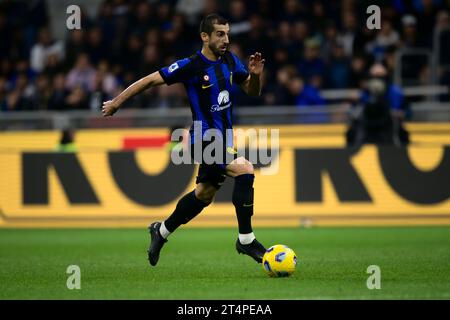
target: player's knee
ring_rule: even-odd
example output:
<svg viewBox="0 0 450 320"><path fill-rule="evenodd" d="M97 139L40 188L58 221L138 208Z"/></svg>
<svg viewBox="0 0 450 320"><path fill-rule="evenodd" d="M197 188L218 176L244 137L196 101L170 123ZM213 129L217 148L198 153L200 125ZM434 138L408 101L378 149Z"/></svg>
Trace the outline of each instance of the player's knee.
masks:
<svg viewBox="0 0 450 320"><path fill-rule="evenodd" d="M195 194L197 198L203 202L207 205L209 205L213 200L216 193L216 189L213 187L202 187L197 186Z"/></svg>
<svg viewBox="0 0 450 320"><path fill-rule="evenodd" d="M203 202L207 205L208 205L213 201L214 195L214 194L202 192L197 195L197 198Z"/></svg>
<svg viewBox="0 0 450 320"><path fill-rule="evenodd" d="M237 174L237 176L246 174L253 175L254 173L254 167L252 163L246 160L244 163L238 165Z"/></svg>
<svg viewBox="0 0 450 320"><path fill-rule="evenodd" d="M244 167L244 173L242 174L248 174L253 175L254 173L254 167L252 163L248 161L247 161Z"/></svg>

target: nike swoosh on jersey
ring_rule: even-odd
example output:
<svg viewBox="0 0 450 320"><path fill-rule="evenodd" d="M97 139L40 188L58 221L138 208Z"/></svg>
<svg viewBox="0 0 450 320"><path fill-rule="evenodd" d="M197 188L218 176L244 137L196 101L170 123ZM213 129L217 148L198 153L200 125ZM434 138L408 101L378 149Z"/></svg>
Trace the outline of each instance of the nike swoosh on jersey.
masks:
<svg viewBox="0 0 450 320"><path fill-rule="evenodd" d="M212 84L208 85L202 85L202 89L206 89L214 85Z"/></svg>

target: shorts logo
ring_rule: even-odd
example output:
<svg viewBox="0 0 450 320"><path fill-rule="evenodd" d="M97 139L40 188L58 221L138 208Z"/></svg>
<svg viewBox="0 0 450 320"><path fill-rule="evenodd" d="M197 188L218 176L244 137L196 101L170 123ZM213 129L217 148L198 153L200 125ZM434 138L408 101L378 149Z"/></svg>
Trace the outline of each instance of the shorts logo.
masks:
<svg viewBox="0 0 450 320"><path fill-rule="evenodd" d="M208 75L204 75L203 77L204 81L209 81L209 76Z"/></svg>
<svg viewBox="0 0 450 320"><path fill-rule="evenodd" d="M176 62L174 63L173 64L169 66L168 71L169 69L169 73L171 73L177 69L179 68L178 62L177 64Z"/></svg>

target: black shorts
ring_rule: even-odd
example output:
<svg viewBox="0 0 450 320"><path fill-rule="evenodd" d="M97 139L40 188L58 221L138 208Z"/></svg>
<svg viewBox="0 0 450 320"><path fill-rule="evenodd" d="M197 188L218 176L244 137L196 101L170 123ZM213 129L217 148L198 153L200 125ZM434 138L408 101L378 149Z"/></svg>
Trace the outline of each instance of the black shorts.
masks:
<svg viewBox="0 0 450 320"><path fill-rule="evenodd" d="M190 151L191 157L195 162L201 164L199 165L198 174L196 180L196 184L201 183L211 183L216 189L220 189L221 186L224 182L227 176L226 172L226 168L228 164L234 160L239 156L237 152L234 148L230 147L225 147L222 153L222 157L216 162L207 162L202 157L204 149L208 146L208 142L203 142L201 148L201 155L195 153L195 147L193 143L190 147ZM213 157L215 156L214 151L211 155Z"/></svg>

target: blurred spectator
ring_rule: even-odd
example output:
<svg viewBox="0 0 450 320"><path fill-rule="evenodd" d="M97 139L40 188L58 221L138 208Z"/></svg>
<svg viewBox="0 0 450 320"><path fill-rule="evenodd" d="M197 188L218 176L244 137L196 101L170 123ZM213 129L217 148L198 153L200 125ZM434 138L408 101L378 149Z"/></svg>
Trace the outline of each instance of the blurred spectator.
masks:
<svg viewBox="0 0 450 320"><path fill-rule="evenodd" d="M119 45L117 42L118 38L117 37L117 26L113 14L113 6L112 2L108 1L103 1L99 8L98 14L96 18L97 25L102 31L104 38L105 42L111 44L111 47L115 49Z"/></svg>
<svg viewBox="0 0 450 320"><path fill-rule="evenodd" d="M230 36L234 36L249 32L251 28L251 24L248 18L248 14L246 4L243 0L231 0L230 5L230 12L229 16L230 28Z"/></svg>
<svg viewBox="0 0 450 320"><path fill-rule="evenodd" d="M265 95L265 99L267 104L283 105L292 105L296 104L295 97L298 93L300 89L292 94L289 88L289 84L291 80L298 76L295 66L291 65L287 65L277 70L276 76L276 84L272 88L270 87L268 88L270 93Z"/></svg>
<svg viewBox="0 0 450 320"><path fill-rule="evenodd" d="M30 100L30 108L33 110L46 110L49 105L49 101L52 94L52 89L49 77L45 74L41 74L36 77L35 85L33 88L29 98Z"/></svg>
<svg viewBox="0 0 450 320"><path fill-rule="evenodd" d="M105 92L104 88L104 82L106 75L101 72L97 72L95 75L94 80L94 86L92 91L88 93L87 97L86 98L90 110L98 112L101 108L103 100L104 101L110 100L110 96Z"/></svg>
<svg viewBox="0 0 450 320"><path fill-rule="evenodd" d="M133 73L137 77L139 70L140 64L140 60L142 53L142 48L143 44L141 39L138 34L131 34L128 39L126 49L125 47L124 53L120 60L120 64L126 69Z"/></svg>
<svg viewBox="0 0 450 320"><path fill-rule="evenodd" d="M417 31L417 19L412 15L406 15L402 17L402 46L405 47L413 48L417 47L421 47L423 46L422 39L419 39L419 37Z"/></svg>
<svg viewBox="0 0 450 320"><path fill-rule="evenodd" d="M372 81L372 83L378 84L384 88L380 89L381 93L385 96L388 102L389 108L399 113L404 112L406 106L404 96L401 88L394 84L390 82L388 75L387 70L385 66L379 63L373 65L370 69L369 74L370 76L369 80L380 80L377 82ZM361 101L363 104L369 101L374 95L367 89L362 93L361 97Z"/></svg>
<svg viewBox="0 0 450 320"><path fill-rule="evenodd" d="M272 43L270 39L265 32L264 22L259 15L253 14L249 19L251 27L248 33L244 34L241 38L241 43L243 44L246 56L254 53L255 51L264 52L264 54L268 56L272 56Z"/></svg>
<svg viewBox="0 0 450 320"><path fill-rule="evenodd" d="M141 2L136 5L135 14L135 19L132 20L130 28L133 33L141 35L144 35L147 30L151 28L156 27L154 19L154 10L151 4L147 2Z"/></svg>
<svg viewBox="0 0 450 320"><path fill-rule="evenodd" d="M310 22L311 20L312 27L314 30L314 32L320 32L325 29L326 25L327 27L328 19L326 13L324 2L323 2L319 0L318 1L314 1L311 5L311 9L312 15Z"/></svg>
<svg viewBox="0 0 450 320"><path fill-rule="evenodd" d="M370 69L369 76L365 85L365 90L360 99L360 108L356 107L352 111L351 123L347 132L347 144L357 146L364 143L383 144L391 144L400 145L409 143L409 136L402 124L405 116L406 104L401 89L394 85L389 83L387 76L387 69L381 64L374 64Z"/></svg>
<svg viewBox="0 0 450 320"><path fill-rule="evenodd" d="M70 70L74 65L78 56L82 53L86 52L87 48L84 37L85 33L81 30L73 30L68 33L68 38L65 44L65 54L66 56L64 65L66 70Z"/></svg>
<svg viewBox="0 0 450 320"><path fill-rule="evenodd" d="M435 29L441 30L450 28L450 15L448 11L442 10L437 13L436 18Z"/></svg>
<svg viewBox="0 0 450 320"><path fill-rule="evenodd" d="M6 18L5 14L1 11L0 12L0 39L2 39L0 42L0 58L6 58L10 56L10 45L12 42L12 29Z"/></svg>
<svg viewBox="0 0 450 320"><path fill-rule="evenodd" d="M436 14L438 10L437 6L434 4L434 0L419 0L414 2L415 12L418 22L418 26L424 35L432 35L434 27ZM425 38L425 40L428 40L427 43L430 47L431 44L432 36Z"/></svg>
<svg viewBox="0 0 450 320"><path fill-rule="evenodd" d="M377 34L377 30L368 29L365 24L361 29L361 30L356 33L354 38L352 52L353 56L362 55L369 56L374 54L375 52Z"/></svg>
<svg viewBox="0 0 450 320"><path fill-rule="evenodd" d="M106 60L102 60L98 65L97 70L96 77L94 82L96 83L94 87L98 90L100 90L110 97L112 97L118 94L118 82L116 78L109 70L110 70L108 62Z"/></svg>
<svg viewBox="0 0 450 320"><path fill-rule="evenodd" d="M329 61L327 71L328 83L328 87L338 89L348 88L350 83L349 84L350 72L350 63L349 58L346 57L343 46L337 43L332 47L331 57Z"/></svg>
<svg viewBox="0 0 450 320"><path fill-rule="evenodd" d="M383 20L381 23L381 29L376 39L376 44L384 48L386 47L393 46L397 45L400 39L399 33L395 30L393 25L391 21L389 20Z"/></svg>
<svg viewBox="0 0 450 320"><path fill-rule="evenodd" d="M320 44L318 40L313 38L307 40L305 44L304 56L303 57L298 65L298 72L303 76L307 82L314 76L318 76L323 77L325 74L325 64L320 56L320 52L319 48Z"/></svg>
<svg viewBox="0 0 450 320"><path fill-rule="evenodd" d="M58 73L60 74L56 74L53 78L53 90L48 102L48 110L62 111L66 110L66 106L65 104L66 98L68 94L68 91L65 86L65 75L62 73Z"/></svg>
<svg viewBox="0 0 450 320"><path fill-rule="evenodd" d="M87 54L80 54L73 69L69 72L67 76L66 87L70 90L77 88L75 87L80 87L84 90L88 91L92 91L94 87L94 81L96 73L94 68L91 65Z"/></svg>
<svg viewBox="0 0 450 320"><path fill-rule="evenodd" d="M67 110L77 110L88 109L89 107L87 94L86 93L80 85L79 85L74 88L73 89L67 96L64 103L67 108Z"/></svg>
<svg viewBox="0 0 450 320"><path fill-rule="evenodd" d="M282 9L281 16L282 18L290 23L306 18L306 17L302 12L303 8L301 2L294 0L287 0L283 1L283 5L284 4Z"/></svg>
<svg viewBox="0 0 450 320"><path fill-rule="evenodd" d="M38 42L32 47L31 52L30 63L31 67L34 71L39 72L43 71L47 64L49 55L56 55L61 61L64 57L64 47L62 42L60 41L53 40L49 29L45 28L40 30L39 35Z"/></svg>
<svg viewBox="0 0 450 320"><path fill-rule="evenodd" d="M103 33L99 27L95 27L88 31L88 37L87 41L86 52L89 56L89 60L93 65L97 65L101 59L105 59L109 61L110 57L109 58L110 53L103 39Z"/></svg>
<svg viewBox="0 0 450 320"><path fill-rule="evenodd" d="M32 106L31 102L29 98L32 93L33 87L29 84L29 80L27 75L22 73L18 75L15 84L14 89L8 93L6 95L3 105L3 111L24 111L31 110Z"/></svg>
<svg viewBox="0 0 450 320"><path fill-rule="evenodd" d="M366 76L367 71L366 73L368 63L367 62L364 56L365 55L355 55L352 59L350 65L349 86L349 87L354 88L362 88L363 84L363 81Z"/></svg>
<svg viewBox="0 0 450 320"><path fill-rule="evenodd" d="M291 30L291 36L293 40L292 48L290 54L290 60L297 60L301 59L304 49L304 44L310 36L310 29L308 25L305 21L295 21L290 30Z"/></svg>
<svg viewBox="0 0 450 320"><path fill-rule="evenodd" d="M439 54L440 56L439 63L445 66L449 67L450 65L450 15L448 11L439 11L436 17L435 32L440 32L439 36L440 50Z"/></svg>
<svg viewBox="0 0 450 320"><path fill-rule="evenodd" d="M343 11L343 15L342 30L339 34L338 38L340 43L343 45L346 56L351 56L353 53L353 44L357 30L358 25L356 16L354 11Z"/></svg>
<svg viewBox="0 0 450 320"><path fill-rule="evenodd" d="M325 100L321 97L319 92L317 88L309 84L305 84L304 80L300 77L295 77L289 81L288 85L289 93L295 97L295 105L300 106L321 106L325 105Z"/></svg>
<svg viewBox="0 0 450 320"><path fill-rule="evenodd" d="M338 44L341 45L338 40L337 38L338 34L338 31L336 25L332 22L328 22L324 29L324 36L322 40L321 53L321 57L326 61L328 61L331 55L332 51L332 47Z"/></svg>
<svg viewBox="0 0 450 320"><path fill-rule="evenodd" d="M187 17L187 20L190 25L196 25L200 15L201 14L205 7L205 0L178 0L176 6L176 11L183 14Z"/></svg>
<svg viewBox="0 0 450 320"><path fill-rule="evenodd" d="M222 11L221 13L221 11L218 4L218 0L204 0L204 4L203 9L200 15L201 17L206 16L213 13L220 13L223 17L224 15ZM194 27L198 27L197 23ZM199 21L198 19L197 22Z"/></svg>

